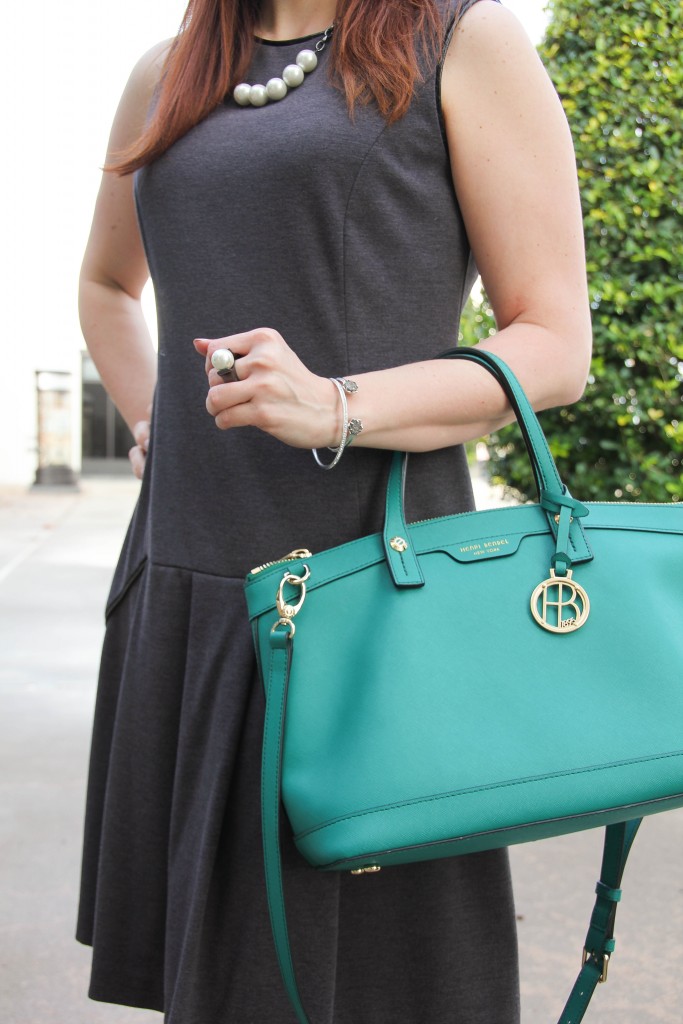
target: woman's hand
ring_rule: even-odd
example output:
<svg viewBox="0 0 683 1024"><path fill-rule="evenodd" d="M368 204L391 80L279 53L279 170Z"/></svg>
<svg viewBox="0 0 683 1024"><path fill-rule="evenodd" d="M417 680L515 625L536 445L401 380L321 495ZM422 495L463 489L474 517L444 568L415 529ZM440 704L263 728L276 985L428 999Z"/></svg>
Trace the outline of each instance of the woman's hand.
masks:
<svg viewBox="0 0 683 1024"><path fill-rule="evenodd" d="M339 444L342 424L339 397L336 387L332 382L309 371L276 330L264 328L217 339L195 339L194 347L204 358L209 385L206 408L220 430L253 425L295 448L319 448ZM211 364L211 355L220 348L229 349L239 358L236 364L237 381L225 383Z"/></svg>
<svg viewBox="0 0 683 1024"><path fill-rule="evenodd" d="M136 443L129 451L128 455L134 474L138 479L142 479L145 469L147 452L149 447L150 433L151 405L148 411L149 419L145 419L137 422L133 428L133 435Z"/></svg>

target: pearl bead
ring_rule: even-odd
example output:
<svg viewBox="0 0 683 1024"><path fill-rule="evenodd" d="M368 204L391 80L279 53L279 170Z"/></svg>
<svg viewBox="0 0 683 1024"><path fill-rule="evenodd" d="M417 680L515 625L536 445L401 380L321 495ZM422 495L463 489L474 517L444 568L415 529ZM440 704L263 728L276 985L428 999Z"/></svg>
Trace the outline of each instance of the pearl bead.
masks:
<svg viewBox="0 0 683 1024"><path fill-rule="evenodd" d="M236 102L241 106L246 106L250 105L250 100L251 86L247 83L241 83L236 86L233 92L233 96Z"/></svg>
<svg viewBox="0 0 683 1024"><path fill-rule="evenodd" d="M296 58L296 63L304 72L308 73L312 71L317 67L318 61L316 53L313 50L305 49L300 51Z"/></svg>
<svg viewBox="0 0 683 1024"><path fill-rule="evenodd" d="M287 86L291 88L298 87L304 81L304 70L297 64L291 64L286 66L282 74L282 77Z"/></svg>
<svg viewBox="0 0 683 1024"><path fill-rule="evenodd" d="M269 80L266 86L266 90L269 100L281 100L286 96L288 89L285 81L281 78L276 77Z"/></svg>
<svg viewBox="0 0 683 1024"><path fill-rule="evenodd" d="M233 91L233 98L237 104L244 107L248 106L259 107L265 106L269 101L277 101L282 99L287 95L288 89L295 88L301 85L304 80L305 75L313 71L318 66L320 53L324 50L334 26L332 24L325 31L316 45L315 50L303 49L297 54L296 63L287 65L283 71L281 77L271 78L266 85L241 83L236 86Z"/></svg>
<svg viewBox="0 0 683 1024"><path fill-rule="evenodd" d="M251 86L250 90L249 101L252 106L257 107L263 107L268 101L268 96L266 87L260 84L256 84Z"/></svg>
<svg viewBox="0 0 683 1024"><path fill-rule="evenodd" d="M233 368L235 364L235 357L231 350L222 348L222 349L215 350L211 357L211 362L213 366L217 371L224 370L229 370Z"/></svg>

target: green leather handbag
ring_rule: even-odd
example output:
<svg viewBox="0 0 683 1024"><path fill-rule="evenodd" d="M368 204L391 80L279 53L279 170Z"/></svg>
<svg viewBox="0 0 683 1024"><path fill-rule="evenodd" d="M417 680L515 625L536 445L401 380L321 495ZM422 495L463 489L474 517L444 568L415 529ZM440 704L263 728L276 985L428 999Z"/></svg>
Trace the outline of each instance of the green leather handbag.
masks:
<svg viewBox="0 0 683 1024"><path fill-rule="evenodd" d="M407 456L395 453L388 483L384 532L314 554L302 551L246 577L246 595L267 701L263 757L263 833L271 921L284 982L300 1023L307 1024L291 963L280 872L278 826L281 797L301 855L317 869L366 873L399 864L487 849L607 825L601 880L585 944L584 964L560 1019L561 1024L578 1023L614 949L613 928L622 871L641 816L683 805L683 504L580 503L561 482L541 428L518 381L501 359L480 349L458 349L445 356L474 361L493 374L507 394L525 438L538 486L539 503L406 523L402 499Z"/></svg>

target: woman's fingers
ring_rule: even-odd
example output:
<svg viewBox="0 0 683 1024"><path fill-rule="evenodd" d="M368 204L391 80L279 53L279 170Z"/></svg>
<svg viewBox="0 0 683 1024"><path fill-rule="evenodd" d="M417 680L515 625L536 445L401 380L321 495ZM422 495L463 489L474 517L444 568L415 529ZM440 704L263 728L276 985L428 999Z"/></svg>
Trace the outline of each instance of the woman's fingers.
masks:
<svg viewBox="0 0 683 1024"><path fill-rule="evenodd" d="M150 428L150 421L148 420L137 421L133 428L133 435L137 446L139 446L145 454L149 446Z"/></svg>
<svg viewBox="0 0 683 1024"><path fill-rule="evenodd" d="M331 382L311 373L278 332L269 328L261 328L250 332L214 339L194 338L194 348L204 357L209 386L205 407L220 429L247 426L253 426L295 447L319 447L332 442L338 435L339 402L336 389ZM227 349L240 359L235 365L236 377L226 382L212 365L211 358L218 349Z"/></svg>
<svg viewBox="0 0 683 1024"><path fill-rule="evenodd" d="M227 383L222 380L215 370L209 376L209 389L206 400L206 407L209 414L215 418L223 411L251 401L254 389L246 379Z"/></svg>
<svg viewBox="0 0 683 1024"><path fill-rule="evenodd" d="M138 445L134 445L129 451L128 455L134 475L141 480L145 471L146 459L146 451Z"/></svg>
<svg viewBox="0 0 683 1024"><path fill-rule="evenodd" d="M235 356L242 357L248 355L254 346L263 341L276 337L280 343L284 344L283 338L275 332L269 329L259 329L253 331L224 337L216 339L197 338L192 341L197 352L205 358L205 370L208 376L213 372L211 357L218 349L229 349Z"/></svg>
<svg viewBox="0 0 683 1024"><path fill-rule="evenodd" d="M137 422L133 427L133 436L136 443L129 451L128 455L134 474L138 479L142 479L144 472L146 461L146 457L149 446L150 436L150 420L146 419ZM148 410L148 414L151 418L151 405Z"/></svg>

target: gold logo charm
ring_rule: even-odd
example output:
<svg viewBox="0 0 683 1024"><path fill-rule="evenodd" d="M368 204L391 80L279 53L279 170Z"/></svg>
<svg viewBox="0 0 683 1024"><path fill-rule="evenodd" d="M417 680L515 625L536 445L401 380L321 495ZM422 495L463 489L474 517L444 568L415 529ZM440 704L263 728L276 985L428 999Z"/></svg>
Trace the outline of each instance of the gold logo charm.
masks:
<svg viewBox="0 0 683 1024"><path fill-rule="evenodd" d="M408 549L408 544L406 540L399 536L394 536L389 542L392 549L398 552L404 552Z"/></svg>
<svg viewBox="0 0 683 1024"><path fill-rule="evenodd" d="M590 602L586 591L577 583L572 581L572 571L568 569L566 577L556 577L555 569L550 569L551 576L536 587L531 597L531 611L535 620L542 628L555 633L569 633L578 630L587 620L590 610Z"/></svg>

